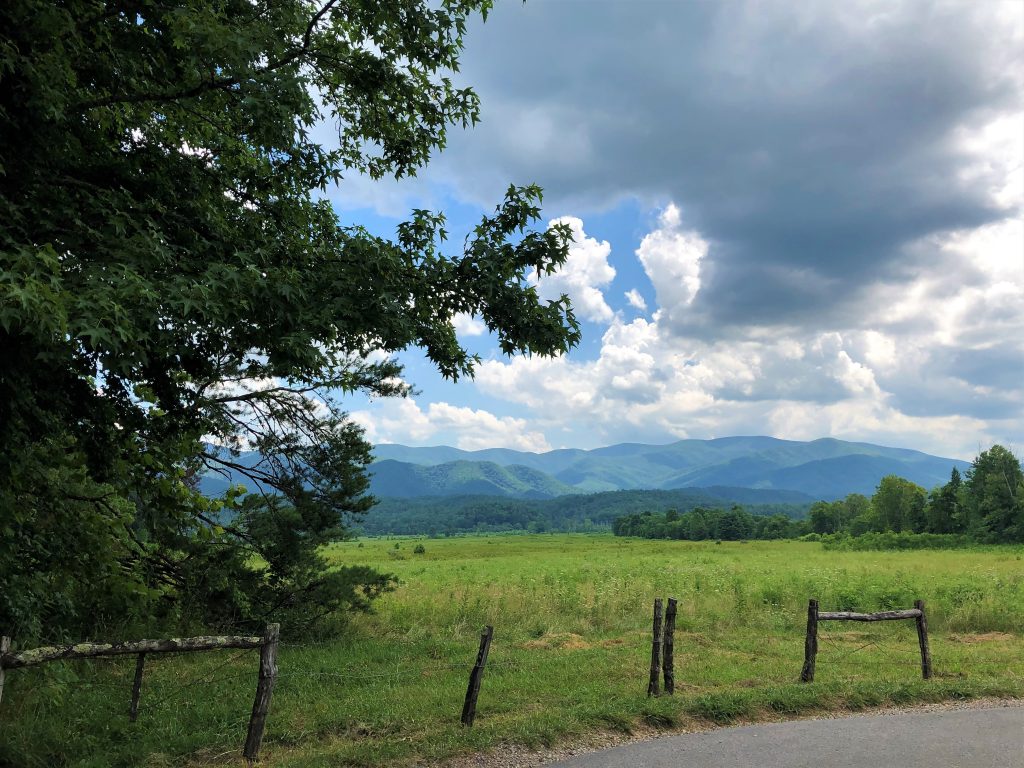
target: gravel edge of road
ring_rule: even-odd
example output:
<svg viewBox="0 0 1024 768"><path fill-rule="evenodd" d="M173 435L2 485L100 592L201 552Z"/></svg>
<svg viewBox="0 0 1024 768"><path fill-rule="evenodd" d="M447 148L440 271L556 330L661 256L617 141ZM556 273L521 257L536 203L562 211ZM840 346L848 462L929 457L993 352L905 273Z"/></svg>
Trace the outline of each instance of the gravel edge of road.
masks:
<svg viewBox="0 0 1024 768"><path fill-rule="evenodd" d="M804 720L824 720L848 717L905 714L972 709L1015 708L1024 707L1024 699L984 697L970 700L954 700L906 706L888 706L851 710L838 710L810 713L806 716L748 719L739 720L726 726L693 727L692 723L682 727L665 729L638 725L629 733L598 731L565 741L553 747L531 748L514 744L502 744L487 752L466 755L443 762L438 768L537 768L551 763L618 746L690 733L700 733L747 725Z"/></svg>

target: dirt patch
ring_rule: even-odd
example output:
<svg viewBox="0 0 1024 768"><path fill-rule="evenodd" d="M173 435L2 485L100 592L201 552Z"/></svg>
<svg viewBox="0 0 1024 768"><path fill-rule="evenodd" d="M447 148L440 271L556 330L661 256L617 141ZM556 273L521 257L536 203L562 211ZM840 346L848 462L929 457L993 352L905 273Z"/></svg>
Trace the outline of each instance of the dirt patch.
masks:
<svg viewBox="0 0 1024 768"><path fill-rule="evenodd" d="M974 634L953 634L949 635L949 641L967 644L976 644L994 642L1006 642L1014 639L1014 635L1002 632L995 631L993 632Z"/></svg>
<svg viewBox="0 0 1024 768"><path fill-rule="evenodd" d="M547 634L537 639L526 642L521 647L525 649L535 650L544 649L571 650L579 650L588 649L592 647L591 643L587 642L582 636L574 633L555 633L551 634Z"/></svg>

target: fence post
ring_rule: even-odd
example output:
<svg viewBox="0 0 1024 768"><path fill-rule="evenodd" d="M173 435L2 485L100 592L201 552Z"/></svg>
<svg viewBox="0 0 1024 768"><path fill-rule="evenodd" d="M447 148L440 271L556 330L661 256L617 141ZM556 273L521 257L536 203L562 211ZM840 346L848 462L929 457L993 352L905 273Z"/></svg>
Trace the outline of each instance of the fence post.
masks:
<svg viewBox="0 0 1024 768"><path fill-rule="evenodd" d="M487 660L490 646L493 635L493 626L487 625L481 635L477 658L471 673L461 717L462 724L466 726L472 726L475 719L477 701L480 689L482 677Z"/></svg>
<svg viewBox="0 0 1024 768"><path fill-rule="evenodd" d="M256 693L243 754L248 764L252 765L257 760L272 696L274 684L278 672L276 661L280 630L280 624L275 623L267 625L260 651L259 673Z"/></svg>
<svg viewBox="0 0 1024 768"><path fill-rule="evenodd" d="M673 598L668 598L665 614L663 649L663 660L664 690L667 695L674 695L674 633L677 608L677 601Z"/></svg>
<svg viewBox="0 0 1024 768"><path fill-rule="evenodd" d="M2 701L2 697L5 677L5 673L3 667L3 655L9 652L11 642L11 638L8 636L2 636L0 639L0 701Z"/></svg>
<svg viewBox="0 0 1024 768"><path fill-rule="evenodd" d="M648 697L659 695L660 654L662 637L662 598L655 598L654 603L652 638L652 648L649 683L647 693Z"/></svg>
<svg viewBox="0 0 1024 768"><path fill-rule="evenodd" d="M138 710L145 662L146 652L138 653L134 680L133 682L129 715L129 721L133 723L137 721Z"/></svg>
<svg viewBox="0 0 1024 768"><path fill-rule="evenodd" d="M801 682L813 682L814 678L817 649L818 600L811 598L808 604L807 622L805 644L805 658L800 678Z"/></svg>
<svg viewBox="0 0 1024 768"><path fill-rule="evenodd" d="M921 600L917 600L914 607L920 611L920 615L916 619L917 630L919 641L921 657L921 664L923 679L927 680L931 678L932 674L932 668L930 652L927 633L927 625L925 613L925 602Z"/></svg>

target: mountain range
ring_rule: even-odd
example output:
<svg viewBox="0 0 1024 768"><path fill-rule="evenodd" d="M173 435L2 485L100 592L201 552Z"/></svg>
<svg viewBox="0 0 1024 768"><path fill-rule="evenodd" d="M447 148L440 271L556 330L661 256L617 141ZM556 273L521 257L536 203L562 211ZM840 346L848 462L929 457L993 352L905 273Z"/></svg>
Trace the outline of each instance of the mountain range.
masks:
<svg viewBox="0 0 1024 768"><path fill-rule="evenodd" d="M755 436L683 441L665 445L626 443L591 450L563 449L539 453L494 448L470 452L448 446L412 447L396 444L379 444L373 450L375 461L370 467L372 492L382 498L402 498L477 495L529 499L546 499L564 495L624 490L702 488L717 486L739 489L795 491L808 498L833 500L851 493L872 494L883 476L895 474L928 488L947 482L953 466L963 471L970 466L967 462L930 455L917 451L827 438L806 442Z"/></svg>

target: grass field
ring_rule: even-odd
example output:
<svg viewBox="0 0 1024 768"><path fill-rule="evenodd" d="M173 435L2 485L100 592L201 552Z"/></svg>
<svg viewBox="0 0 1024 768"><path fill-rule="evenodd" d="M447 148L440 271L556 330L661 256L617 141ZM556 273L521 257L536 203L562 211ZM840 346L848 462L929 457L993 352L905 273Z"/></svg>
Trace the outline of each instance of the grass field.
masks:
<svg viewBox="0 0 1024 768"><path fill-rule="evenodd" d="M423 764L508 742L537 745L598 731L774 719L810 712L990 695L1024 696L1024 548L898 552L825 552L817 542L698 543L617 539L607 535L533 535L424 540L370 540L337 545L328 552L335 563L365 563L398 575L402 585L378 602L376 615L356 618L347 639L316 644L284 644L264 751L266 765L295 767ZM237 765L254 689L256 656L228 652L149 660L139 722L130 726L126 714L134 660L57 664L9 673L0 712L0 763L46 766ZM927 601L935 679L921 681L914 622L823 624L815 684L799 685L807 597L818 597L822 610L906 608L918 597ZM651 601L656 596L677 597L676 697L645 697L649 658ZM474 729L465 729L457 722L481 627L489 622L496 628Z"/></svg>

